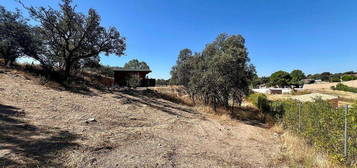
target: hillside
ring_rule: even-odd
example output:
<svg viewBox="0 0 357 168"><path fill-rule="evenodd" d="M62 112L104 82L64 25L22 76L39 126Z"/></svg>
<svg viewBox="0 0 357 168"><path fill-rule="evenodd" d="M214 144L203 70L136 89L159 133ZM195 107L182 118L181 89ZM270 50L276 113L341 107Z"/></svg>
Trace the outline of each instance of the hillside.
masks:
<svg viewBox="0 0 357 168"><path fill-rule="evenodd" d="M81 94L56 90L42 86L14 71L4 72L0 73L0 167L33 167L40 166L69 167L219 167L270 167L278 157L280 148L279 139L271 130L197 111L192 107L175 103L158 97L152 90L119 91L107 93L91 89L91 93Z"/></svg>
<svg viewBox="0 0 357 168"><path fill-rule="evenodd" d="M331 89L332 86L336 86L339 82L326 82L322 83L306 84L304 85L304 89L311 90L316 90ZM351 87L357 87L357 80L351 80L353 81L349 81L341 82L343 84Z"/></svg>
<svg viewBox="0 0 357 168"><path fill-rule="evenodd" d="M340 98L340 105L349 104L350 104L354 103L357 98L357 94L355 93L343 91L335 90L330 89L332 88L330 87L335 86L339 83L337 82L333 82L329 83L322 83L310 84L306 84L304 85L304 89L311 92L322 93L337 96L341 97ZM357 87L357 80L351 80L353 81L340 82L343 84L352 87Z"/></svg>

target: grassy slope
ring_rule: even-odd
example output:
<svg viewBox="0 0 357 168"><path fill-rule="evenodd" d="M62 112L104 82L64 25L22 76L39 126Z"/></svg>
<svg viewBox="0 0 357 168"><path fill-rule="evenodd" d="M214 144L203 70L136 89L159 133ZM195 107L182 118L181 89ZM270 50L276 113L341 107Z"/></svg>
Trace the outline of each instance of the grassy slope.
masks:
<svg viewBox="0 0 357 168"><path fill-rule="evenodd" d="M150 90L105 93L93 89L81 94L64 91L54 90L37 84L35 80L29 80L20 73L12 71L0 74L0 167L34 167L38 166L71 167L206 167L270 167L279 156L280 150L279 138L270 130L231 120L227 117L221 117L211 114L201 113L191 107L173 102ZM96 121L85 123L93 117Z"/></svg>

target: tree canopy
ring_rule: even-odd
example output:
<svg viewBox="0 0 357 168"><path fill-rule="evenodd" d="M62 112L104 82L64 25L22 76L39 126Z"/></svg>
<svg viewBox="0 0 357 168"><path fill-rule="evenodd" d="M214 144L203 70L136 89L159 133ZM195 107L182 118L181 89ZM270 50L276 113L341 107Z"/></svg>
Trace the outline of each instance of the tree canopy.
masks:
<svg viewBox="0 0 357 168"><path fill-rule="evenodd" d="M272 74L269 79L269 85L272 86L284 87L289 86L291 78L290 74L287 72L283 71L279 70L281 71L278 71Z"/></svg>
<svg viewBox="0 0 357 168"><path fill-rule="evenodd" d="M293 84L299 84L303 83L301 81L306 78L304 73L300 70L294 70L290 73L291 79L290 83Z"/></svg>
<svg viewBox="0 0 357 168"><path fill-rule="evenodd" d="M197 55L194 57L191 50L186 48L186 49L181 50L178 56L178 58L174 67L172 67L171 74L172 78L171 78L176 84L186 86L184 87L188 87L193 72L195 59L197 58Z"/></svg>
<svg viewBox="0 0 357 168"><path fill-rule="evenodd" d="M89 9L88 14L86 15L82 13L76 12L76 6L72 5L71 0L62 0L62 4L59 5L59 11L50 7L46 8L45 7L33 8L35 7L28 8L32 17L39 22L39 26L37 29L37 38L41 39L42 43L42 52L41 52L31 56L40 62L43 66L52 68L57 67L65 70L65 77L69 76L72 68L80 61L87 58L98 58L100 53L104 53L105 55L114 54L118 56L123 55L126 48L125 40L115 28L111 27L107 29L100 25L100 15L93 9Z"/></svg>
<svg viewBox="0 0 357 168"><path fill-rule="evenodd" d="M0 57L4 59L7 66L9 66L19 57L27 55L33 55L33 53L37 47L38 41L36 41L32 33L32 29L27 23L27 19L23 18L19 10L15 12L8 11L2 6L0 6L0 40L1 38L0 45Z"/></svg>
<svg viewBox="0 0 357 168"><path fill-rule="evenodd" d="M150 67L147 64L146 62L137 60L138 59L133 59L131 60L125 64L123 68L128 69L148 69L149 71Z"/></svg>
<svg viewBox="0 0 357 168"><path fill-rule="evenodd" d="M250 62L247 50L245 47L245 39L240 35L233 35L221 34L211 43L207 44L204 50L200 53L192 54L192 51L188 49L184 49L180 51L176 64L172 69L171 73L172 77L170 80L186 87L188 92L193 100L198 99L202 101L203 103L212 105L213 107L220 106L228 107L228 100L232 99L239 104L241 104L243 97L249 93L249 85L255 75L255 67Z"/></svg>

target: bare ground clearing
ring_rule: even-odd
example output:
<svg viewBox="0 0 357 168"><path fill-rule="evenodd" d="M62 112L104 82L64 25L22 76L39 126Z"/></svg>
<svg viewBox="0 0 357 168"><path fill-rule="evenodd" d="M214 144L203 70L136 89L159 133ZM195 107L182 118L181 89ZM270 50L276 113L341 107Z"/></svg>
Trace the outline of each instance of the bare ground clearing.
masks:
<svg viewBox="0 0 357 168"><path fill-rule="evenodd" d="M280 149L279 139L271 130L228 119L221 119L215 115L200 113L194 110L194 108L144 94L140 91L104 93L93 90L95 94L87 95L55 90L39 85L15 72L0 73L0 167L33 167L37 166L54 167L245 167L273 167L272 162L278 158ZM93 117L96 121L85 122Z"/></svg>

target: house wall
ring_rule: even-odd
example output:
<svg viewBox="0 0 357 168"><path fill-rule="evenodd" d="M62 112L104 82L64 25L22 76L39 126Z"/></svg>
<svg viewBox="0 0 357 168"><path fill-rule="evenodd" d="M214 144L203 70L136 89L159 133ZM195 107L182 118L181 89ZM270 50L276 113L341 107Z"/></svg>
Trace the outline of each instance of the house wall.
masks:
<svg viewBox="0 0 357 168"><path fill-rule="evenodd" d="M140 79L142 84L146 83L143 81L146 79L146 75L150 72L140 71L115 71L114 74L114 84L120 86L126 86L127 83L126 80L130 75L138 75Z"/></svg>

